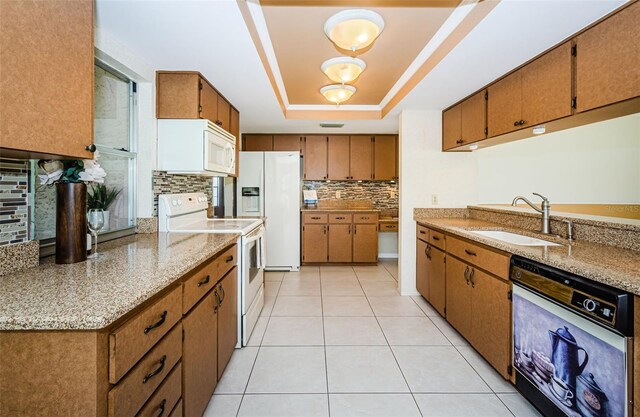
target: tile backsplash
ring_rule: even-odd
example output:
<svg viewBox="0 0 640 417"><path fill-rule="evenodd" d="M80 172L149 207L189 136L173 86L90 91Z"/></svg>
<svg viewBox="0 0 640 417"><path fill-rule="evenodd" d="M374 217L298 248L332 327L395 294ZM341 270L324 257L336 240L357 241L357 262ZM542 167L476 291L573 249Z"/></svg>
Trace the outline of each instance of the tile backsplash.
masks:
<svg viewBox="0 0 640 417"><path fill-rule="evenodd" d="M153 215L157 217L158 213L158 195L170 193L179 193L202 192L206 193L210 202L213 197L213 177L195 175L171 174L164 171L154 171L152 180L154 185L152 187L154 200Z"/></svg>
<svg viewBox="0 0 640 417"><path fill-rule="evenodd" d="M372 201L374 207L378 209L398 209L398 184L384 181L365 181L361 182L347 181L333 181L329 182L321 181L304 181L304 189L317 191L319 200L333 200L338 199L335 193L340 192L340 199L345 200L368 200Z"/></svg>
<svg viewBox="0 0 640 417"><path fill-rule="evenodd" d="M30 218L30 208L29 195L32 186L30 182L30 168L29 161L25 160L20 160L4 159L0 158L0 246L5 245L26 242L30 240L29 226Z"/></svg>

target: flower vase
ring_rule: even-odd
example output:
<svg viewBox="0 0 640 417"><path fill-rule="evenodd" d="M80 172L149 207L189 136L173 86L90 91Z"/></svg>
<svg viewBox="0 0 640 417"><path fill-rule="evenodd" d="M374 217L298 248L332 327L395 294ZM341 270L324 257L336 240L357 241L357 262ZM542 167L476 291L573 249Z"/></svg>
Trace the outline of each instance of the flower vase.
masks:
<svg viewBox="0 0 640 417"><path fill-rule="evenodd" d="M56 183L56 251L55 262L58 264L70 264L87 260L86 240L87 230L87 191L86 184L82 183Z"/></svg>

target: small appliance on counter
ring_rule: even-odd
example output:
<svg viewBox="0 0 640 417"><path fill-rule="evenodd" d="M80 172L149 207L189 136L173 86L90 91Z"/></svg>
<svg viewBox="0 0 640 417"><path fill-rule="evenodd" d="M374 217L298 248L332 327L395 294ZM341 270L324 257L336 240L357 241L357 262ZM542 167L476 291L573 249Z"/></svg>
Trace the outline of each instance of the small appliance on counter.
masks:
<svg viewBox="0 0 640 417"><path fill-rule="evenodd" d="M317 208L318 201L317 192L316 190L303 190L303 196L305 207L306 208Z"/></svg>

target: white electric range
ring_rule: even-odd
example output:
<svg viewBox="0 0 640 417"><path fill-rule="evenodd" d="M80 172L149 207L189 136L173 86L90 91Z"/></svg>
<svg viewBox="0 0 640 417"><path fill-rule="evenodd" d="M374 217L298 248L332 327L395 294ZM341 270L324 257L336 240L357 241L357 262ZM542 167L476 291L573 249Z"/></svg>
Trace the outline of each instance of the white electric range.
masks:
<svg viewBox="0 0 640 417"><path fill-rule="evenodd" d="M207 217L208 197L203 193L185 193L181 194L160 194L158 203L159 225L160 232L181 233L238 233L238 239L238 342L237 347L246 346L264 305L265 230L263 220L259 218L229 218L211 219Z"/></svg>

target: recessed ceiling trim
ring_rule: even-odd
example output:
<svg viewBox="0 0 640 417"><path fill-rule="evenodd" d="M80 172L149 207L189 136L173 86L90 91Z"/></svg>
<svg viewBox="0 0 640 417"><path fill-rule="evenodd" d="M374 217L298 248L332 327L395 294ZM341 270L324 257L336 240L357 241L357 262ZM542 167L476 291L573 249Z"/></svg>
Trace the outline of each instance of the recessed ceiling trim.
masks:
<svg viewBox="0 0 640 417"><path fill-rule="evenodd" d="M288 110L303 111L336 111L336 106L331 104L323 105L302 105L292 104L287 107ZM378 105L353 105L341 104L339 110L352 111L380 111L383 109Z"/></svg>
<svg viewBox="0 0 640 417"><path fill-rule="evenodd" d="M285 115L286 119L295 120L381 120L381 110L375 110L371 111L363 110L336 111L334 106L330 106L334 109L318 110L303 110L287 109Z"/></svg>
<svg viewBox="0 0 640 417"><path fill-rule="evenodd" d="M444 7L448 8L457 6L460 0L368 0L365 5L356 3L352 0L260 0L261 5L266 6L309 6L313 7L318 6L345 7Z"/></svg>

